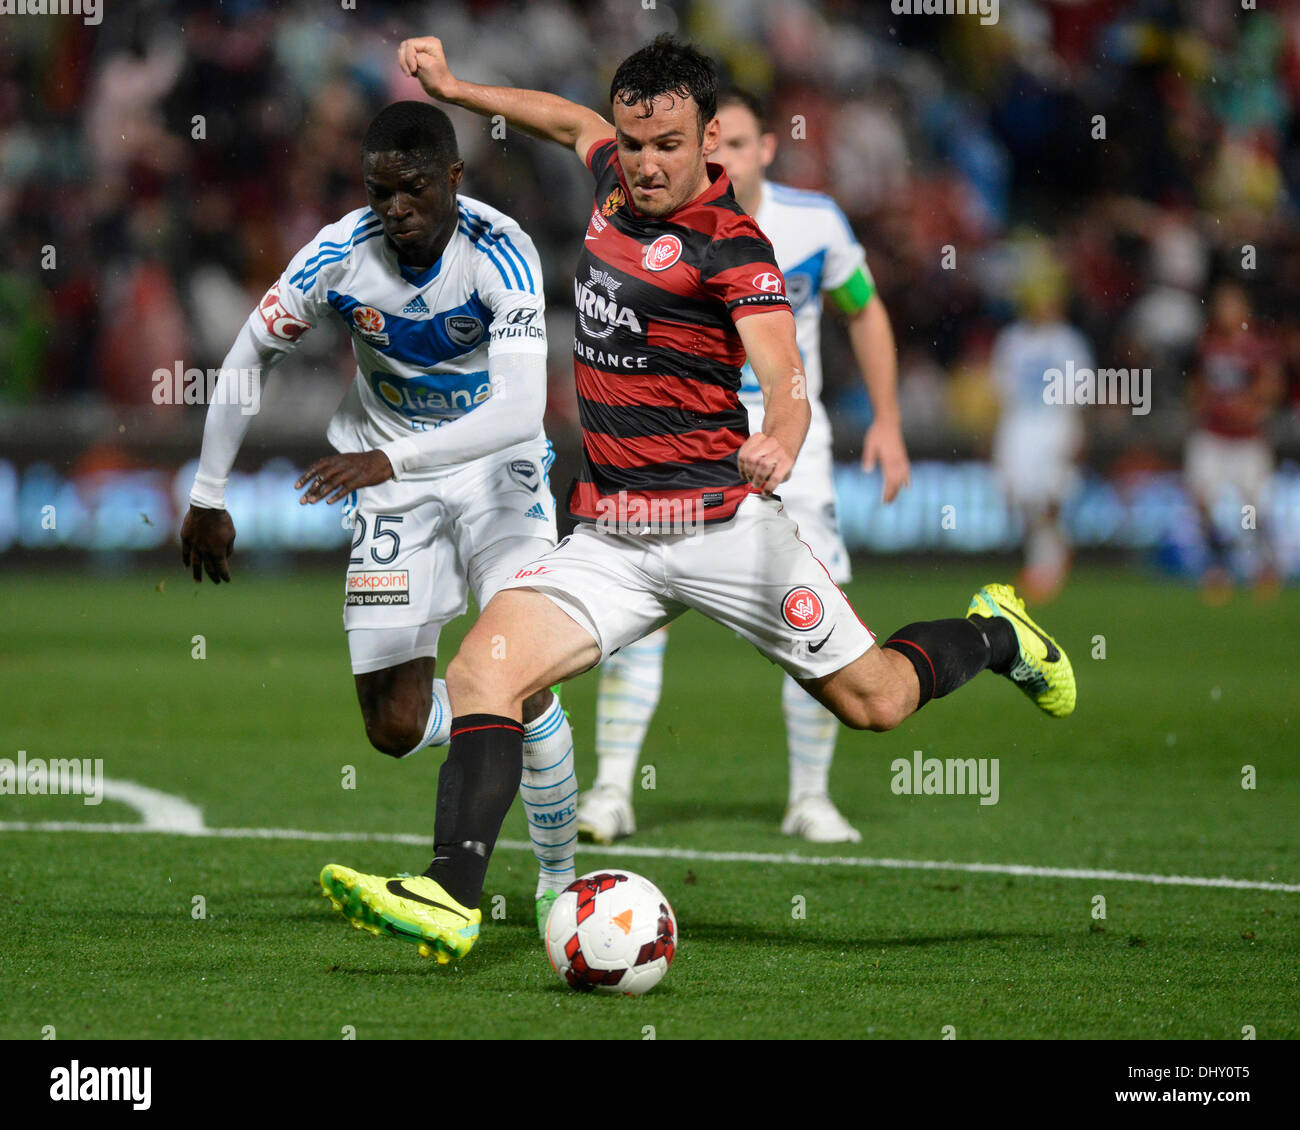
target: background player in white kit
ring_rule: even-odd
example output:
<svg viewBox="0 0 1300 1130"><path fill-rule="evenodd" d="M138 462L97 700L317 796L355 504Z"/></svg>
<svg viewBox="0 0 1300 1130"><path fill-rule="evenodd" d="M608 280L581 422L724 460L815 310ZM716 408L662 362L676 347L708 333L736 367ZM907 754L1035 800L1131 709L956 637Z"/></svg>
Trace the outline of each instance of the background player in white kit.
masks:
<svg viewBox="0 0 1300 1130"><path fill-rule="evenodd" d="M546 474L553 456L543 430L547 345L541 268L533 243L511 218L456 191L464 174L451 122L440 109L418 101L389 105L371 122L362 145L362 169L368 204L326 228L296 255L250 317L223 364L231 373L269 368L294 349L302 334L334 313L351 332L358 371L326 433L339 454L317 461L298 482L304 503L348 501L354 533L347 574L344 620L357 692L368 737L376 748L396 758L449 740L451 715L443 682L434 678L440 629L467 609L467 588L483 608L508 577L556 543L555 508ZM525 766L521 791L539 864L537 915L543 921L555 894L574 879L573 797L576 791L571 730L557 697L548 688L525 703ZM199 582L203 568L215 583L231 579L227 562L236 532L224 505L225 484L251 417L219 393L207 415L201 459L182 531L183 558Z"/></svg>
<svg viewBox="0 0 1300 1130"><path fill-rule="evenodd" d="M1066 282L1063 269L1043 253L1031 253L1017 291L1021 318L1003 329L994 342L990 365L1002 408L994 442L993 462L1008 498L1023 522L1025 565L1016 583L1035 601L1047 601L1058 594L1068 575L1071 554L1069 541L1061 519L1062 507L1079 483L1077 463L1085 435L1079 405L1048 403L1044 393L1048 370L1065 370L1072 361L1075 370L1094 367L1091 347L1083 334L1065 319Z"/></svg>
<svg viewBox="0 0 1300 1130"><path fill-rule="evenodd" d="M847 320L851 344L873 405L873 421L863 441L862 466L867 470L882 466L884 501L891 502L911 475L900 425L894 341L888 315L874 285L863 251L841 210L830 197L769 182L763 174L775 157L777 137L764 129L762 107L752 95L734 89L718 95L719 146L713 156L728 172L736 198L772 243L795 317L798 347L804 364L812 423L790 478L778 493L804 540L838 585L850 580L850 559L838 529L835 512L830 422L821 401L822 377L820 350L822 295L828 292ZM631 792L645 734L660 697L667 627L615 652L602 666L596 732L598 772L594 787L579 798L578 831L581 838L607 843L636 831ZM858 842L861 836L836 808L829 797L829 775L840 722L787 674L782 685L782 705L788 744L790 793L781 831L816 842ZM763 392L749 363L742 370L741 400L749 414L751 433L761 431L764 414Z"/></svg>

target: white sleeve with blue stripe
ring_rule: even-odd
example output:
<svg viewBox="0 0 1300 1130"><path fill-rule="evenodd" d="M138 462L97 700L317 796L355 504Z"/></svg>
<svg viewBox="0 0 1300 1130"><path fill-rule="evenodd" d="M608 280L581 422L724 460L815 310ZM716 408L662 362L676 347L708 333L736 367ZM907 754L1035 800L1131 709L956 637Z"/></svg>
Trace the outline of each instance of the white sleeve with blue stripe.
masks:
<svg viewBox="0 0 1300 1130"><path fill-rule="evenodd" d="M223 363L223 372L207 412L200 460L190 495L191 505L215 509L224 508L227 479L256 409L244 399L230 394L227 385L239 375L253 371L260 385L262 374L294 349L302 335L319 321L329 310L320 276L322 269L345 258L357 244L382 234L381 222L368 208L324 229L294 256L287 268L250 315Z"/></svg>
<svg viewBox="0 0 1300 1130"><path fill-rule="evenodd" d="M351 213L341 221L327 226L295 255L279 279L265 295L249 321L254 335L263 347L282 356L293 349L301 335L329 315L328 283L358 246L383 236L382 222L367 208Z"/></svg>
<svg viewBox="0 0 1300 1130"><path fill-rule="evenodd" d="M827 206L820 216L826 232L827 250L823 279L823 288L828 291L835 290L849 280L859 268L863 270L868 282L872 282L864 250L853 231L845 214L833 200L827 197Z"/></svg>
<svg viewBox="0 0 1300 1130"><path fill-rule="evenodd" d="M499 213L477 210L475 201L467 204L463 199L459 203L459 231L472 245L476 266L476 291L492 316L489 338L489 357L501 352L546 354L547 346L544 315L545 303L541 264L533 241L514 221Z"/></svg>

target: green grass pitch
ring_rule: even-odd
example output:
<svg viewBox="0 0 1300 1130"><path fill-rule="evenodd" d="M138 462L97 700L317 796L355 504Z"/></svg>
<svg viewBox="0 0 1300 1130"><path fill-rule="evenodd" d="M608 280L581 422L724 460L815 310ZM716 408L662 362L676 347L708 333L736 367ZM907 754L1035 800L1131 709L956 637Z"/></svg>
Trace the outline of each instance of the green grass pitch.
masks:
<svg viewBox="0 0 1300 1130"><path fill-rule="evenodd" d="M14 822L138 823L140 814L117 800L90 808L75 797L0 796L0 926L0 1038L38 1039L52 1025L60 1038L322 1038L500 1037L645 1039L732 1037L939 1038L950 1025L958 1038L1238 1038L1251 1025L1260 1039L1300 1037L1300 893L980 872L581 853L579 871L612 864L643 872L663 888L680 918L681 948L666 981L644 998L578 996L558 982L534 933L532 855L505 847L493 857L484 903L505 907L463 964L438 968L407 945L354 932L320 895L315 876L326 861L387 873L424 868L425 845L329 835L431 834L438 755L393 762L367 747L355 702L340 618L342 577L333 572L273 576L238 570L233 586L195 588L179 568L110 579L8 575L0 663L5 694L0 757L102 757L105 776L158 789L200 806L208 829L294 829L321 834L319 840L14 829ZM1300 637L1300 592L1266 604L1241 594L1225 609L1207 609L1191 590L1130 571L1084 570L1041 618L1073 654L1080 706L1069 721L1048 720L1003 680L987 674L887 735L841 733L832 781L836 801L865 834L861 846L823 848L779 836L787 775L777 670L724 630L691 613L672 628L662 703L645 748L657 788L638 793L638 847L1007 864L1300 884L1300 707L1293 650ZM874 631L963 612L971 591L994 576L972 565L861 564L849 595ZM926 756L999 758L1000 802L981 807L975 797L894 795L890 762L920 749ZM595 678L590 673L566 688L583 786L591 783ZM517 803L502 834L512 842L527 836ZM444 635L443 657L452 655L460 627Z"/></svg>

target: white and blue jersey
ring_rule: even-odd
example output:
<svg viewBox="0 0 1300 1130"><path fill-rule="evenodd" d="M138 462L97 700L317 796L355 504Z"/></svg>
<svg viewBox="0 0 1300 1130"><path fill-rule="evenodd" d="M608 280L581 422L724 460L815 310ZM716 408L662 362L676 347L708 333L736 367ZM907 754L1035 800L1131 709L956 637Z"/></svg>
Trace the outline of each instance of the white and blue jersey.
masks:
<svg viewBox="0 0 1300 1130"><path fill-rule="evenodd" d="M1004 416L1023 413L1053 417L1066 414L1071 406L1051 403L1044 394L1049 370L1058 369L1064 374L1071 361L1075 370L1092 368L1092 351L1086 338L1074 327L1064 322L1043 323L1015 322L1003 329L994 341L991 357L991 370L1001 403Z"/></svg>
<svg viewBox="0 0 1300 1130"><path fill-rule="evenodd" d="M839 288L860 268L870 281L864 253L840 207L827 195L764 181L761 186L760 204L754 218L774 248L778 265L786 279L786 290L796 321L797 345L802 356L812 417L806 445L829 446L831 438L829 420L821 403L822 375L820 348L822 293ZM763 392L749 363L743 367L740 397L751 415L751 431L757 430L763 419Z"/></svg>
<svg viewBox="0 0 1300 1130"><path fill-rule="evenodd" d="M300 335L333 312L350 330L357 369L354 381L330 423L326 437L341 452L366 451L458 419L492 397L488 358L498 352L547 354L542 273L534 243L512 219L484 203L458 195L459 224L438 261L422 270L401 265L385 237L380 219L366 206L327 226L295 256L249 321L259 346L280 353L292 349ZM406 478L435 479L456 471L454 464L411 471Z"/></svg>

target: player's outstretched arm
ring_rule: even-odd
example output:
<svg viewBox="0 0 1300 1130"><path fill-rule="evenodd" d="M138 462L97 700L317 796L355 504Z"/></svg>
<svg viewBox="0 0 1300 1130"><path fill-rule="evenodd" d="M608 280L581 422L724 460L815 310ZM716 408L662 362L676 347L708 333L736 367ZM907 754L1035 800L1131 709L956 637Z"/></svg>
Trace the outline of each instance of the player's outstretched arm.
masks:
<svg viewBox="0 0 1300 1130"><path fill-rule="evenodd" d="M510 125L535 137L556 142L572 149L584 160L593 143L616 136L614 127L595 111L551 93L517 88L487 86L464 81L455 77L448 66L441 41L435 36L404 40L398 48L399 62L404 74L418 78L429 97L465 108L484 116L502 115Z"/></svg>
<svg viewBox="0 0 1300 1130"><path fill-rule="evenodd" d="M911 469L901 428L901 418L898 401L897 363L895 342L888 314L879 296L875 295L848 319L850 341L872 404L873 420L864 437L861 464L864 470L871 471L879 464L883 474L882 500L886 503L892 502L901 488L911 484Z"/></svg>
<svg viewBox="0 0 1300 1130"><path fill-rule="evenodd" d="M788 479L809 427L811 415L803 366L796 342L794 319L788 308L745 316L736 323L746 353L763 392L765 413L762 431L750 436L738 452L739 470L746 479L767 494Z"/></svg>

